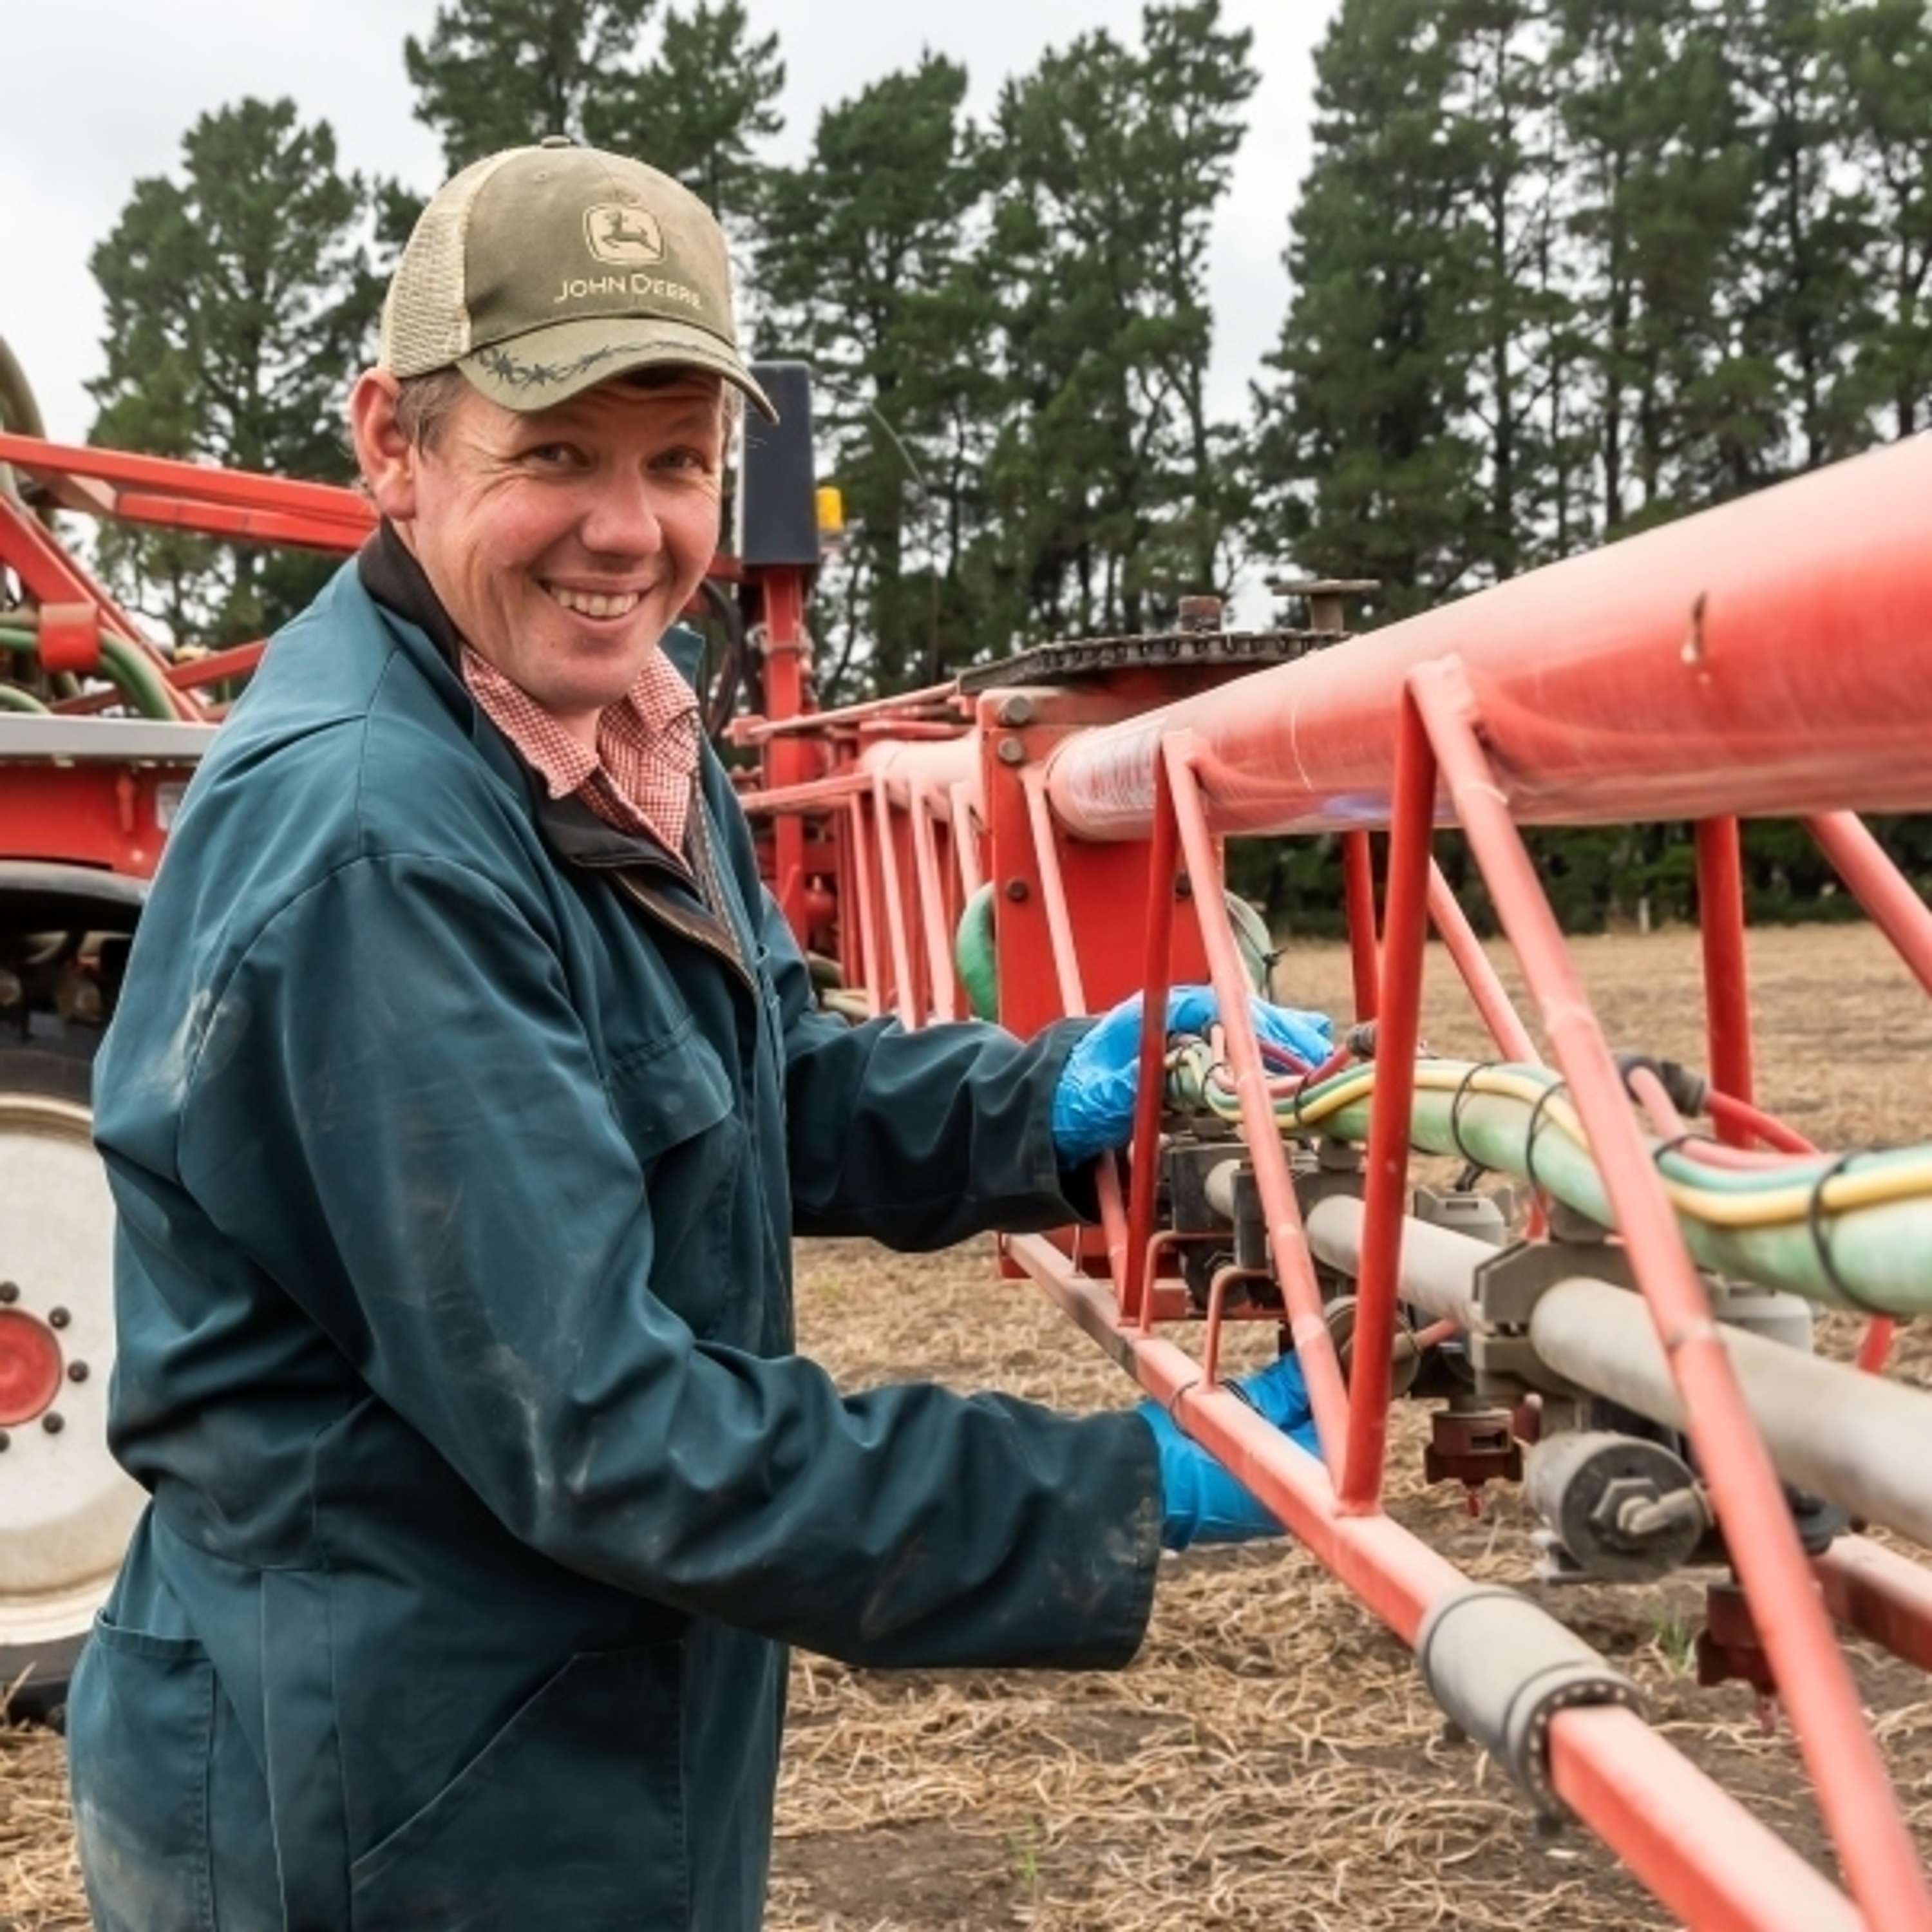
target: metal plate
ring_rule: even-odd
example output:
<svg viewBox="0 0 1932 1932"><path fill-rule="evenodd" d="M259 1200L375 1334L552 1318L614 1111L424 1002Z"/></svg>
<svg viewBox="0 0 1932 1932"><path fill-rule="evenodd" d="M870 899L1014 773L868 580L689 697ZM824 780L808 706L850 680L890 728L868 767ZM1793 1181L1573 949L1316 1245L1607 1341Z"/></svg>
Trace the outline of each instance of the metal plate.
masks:
<svg viewBox="0 0 1932 1932"><path fill-rule="evenodd" d="M1124 669L1239 667L1256 668L1292 661L1347 638L1346 632L1276 630L1264 632L1176 632L1051 642L993 664L968 668L958 674L958 688L968 694L994 688L1070 681Z"/></svg>

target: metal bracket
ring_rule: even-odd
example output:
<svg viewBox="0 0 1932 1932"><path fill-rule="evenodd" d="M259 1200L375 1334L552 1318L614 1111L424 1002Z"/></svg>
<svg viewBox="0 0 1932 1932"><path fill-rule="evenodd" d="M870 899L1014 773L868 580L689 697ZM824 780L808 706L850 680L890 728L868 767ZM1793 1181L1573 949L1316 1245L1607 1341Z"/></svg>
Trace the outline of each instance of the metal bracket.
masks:
<svg viewBox="0 0 1932 1932"><path fill-rule="evenodd" d="M1478 1265L1473 1276L1472 1294L1484 1323L1466 1337L1468 1354L1479 1393L1492 1400L1511 1399L1528 1389L1571 1398L1588 1394L1548 1368L1537 1355L1526 1333L1537 1301L1560 1282L1584 1274L1628 1289L1635 1286L1634 1276L1622 1246L1601 1241L1553 1240L1516 1242Z"/></svg>

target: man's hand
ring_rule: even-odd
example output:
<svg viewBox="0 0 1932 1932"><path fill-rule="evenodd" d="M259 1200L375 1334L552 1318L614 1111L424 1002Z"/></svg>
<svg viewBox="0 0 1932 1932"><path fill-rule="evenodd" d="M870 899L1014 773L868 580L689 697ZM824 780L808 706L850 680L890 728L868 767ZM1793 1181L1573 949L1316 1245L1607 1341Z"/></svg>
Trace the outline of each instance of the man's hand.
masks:
<svg viewBox="0 0 1932 1932"><path fill-rule="evenodd" d="M1136 1410L1154 1433L1159 1451L1162 1505L1162 1542L1168 1550L1181 1550L1193 1543L1234 1543L1282 1534L1280 1525L1219 1461L1182 1432L1166 1411L1148 1400ZM1320 1454L1300 1364L1292 1354L1232 1386L1264 1418L1312 1454Z"/></svg>
<svg viewBox="0 0 1932 1932"><path fill-rule="evenodd" d="M1137 994L1112 1009L1078 1041L1067 1058L1053 1097L1050 1125L1056 1153L1063 1166L1081 1166L1106 1150L1125 1146L1131 1138L1142 1009L1142 996ZM1274 1005L1256 998L1250 1004L1255 1028L1262 1042L1310 1066L1327 1058L1331 1050L1332 1023L1326 1016ZM1171 989L1167 1008L1167 1031L1204 1034L1217 1015L1214 988L1195 985Z"/></svg>

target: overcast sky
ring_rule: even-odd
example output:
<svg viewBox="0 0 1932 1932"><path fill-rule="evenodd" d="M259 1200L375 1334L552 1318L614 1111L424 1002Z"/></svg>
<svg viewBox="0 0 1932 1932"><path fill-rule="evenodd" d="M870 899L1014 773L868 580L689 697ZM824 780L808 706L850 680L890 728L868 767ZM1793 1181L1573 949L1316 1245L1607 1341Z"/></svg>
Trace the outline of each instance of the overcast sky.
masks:
<svg viewBox="0 0 1932 1932"><path fill-rule="evenodd" d="M0 134L0 331L20 359L55 439L81 441L94 412L82 383L99 369L101 310L87 257L115 223L135 178L175 169L182 133L196 115L246 94L293 96L305 117L325 116L334 124L345 166L399 176L424 190L440 178L440 148L414 118L400 51L404 34L428 30L432 0L0 0L8 103ZM800 156L822 109L932 47L966 64L976 113L991 106L1000 80L1083 30L1102 25L1131 38L1140 14L1137 0L747 0L755 30L778 32L788 70L778 159ZM1280 323L1288 292L1281 258L1288 209L1308 160L1312 49L1340 0L1223 0L1226 20L1252 28L1262 86L1250 105L1248 134L1216 227L1210 292L1218 325L1214 391L1219 407L1235 412Z"/></svg>

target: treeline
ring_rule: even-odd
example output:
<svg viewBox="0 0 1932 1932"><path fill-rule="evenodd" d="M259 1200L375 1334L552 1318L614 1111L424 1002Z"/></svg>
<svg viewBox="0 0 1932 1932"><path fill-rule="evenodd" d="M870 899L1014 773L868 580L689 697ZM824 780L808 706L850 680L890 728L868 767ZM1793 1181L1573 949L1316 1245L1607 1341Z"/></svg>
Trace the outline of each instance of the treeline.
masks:
<svg viewBox="0 0 1932 1932"><path fill-rule="evenodd" d="M1084 33L1006 83L985 116L966 112L966 71L937 55L872 82L823 113L797 166L775 164L783 51L735 0L452 0L399 57L449 164L558 130L635 153L680 176L717 209L734 242L745 313L762 352L802 355L817 368L823 469L843 485L854 527L812 612L826 702L896 686L1040 638L1157 628L1187 590L1228 588L1252 569L1378 578L1364 620L1377 622L1919 428L1932 414L1932 23L1921 0L1345 0L1318 54L1315 160L1287 224L1280 334L1236 416L1210 406L1209 236L1259 76L1216 0L1146 6L1133 34ZM329 129L286 102L241 101L196 122L174 176L142 181L94 262L109 310L97 440L315 476L346 475L341 391L370 349L383 278L428 185L370 179L344 166ZM215 642L261 633L309 593L316 569L173 534L110 534L103 561L136 603L180 634ZM1545 867L1569 922L1688 910L1691 867L1681 827L1549 839ZM1274 852L1252 882L1280 913L1314 924L1336 902L1334 854L1317 842ZM1814 910L1826 875L1794 836L1755 838L1750 886L1761 914ZM1890 840L1917 873L1932 874L1932 837L1908 822Z"/></svg>
<svg viewBox="0 0 1932 1932"><path fill-rule="evenodd" d="M1259 392L1253 451L1258 549L1322 573L1382 580L1372 614L1394 617L1921 429L1932 411L1932 16L1920 0L1346 0L1317 57L1317 155L1291 222L1288 311ZM1541 836L1542 874L1566 924L1690 913L1695 871L1684 827L1660 826ZM1796 827L1762 826L1748 834L1748 893L1756 916L1812 916L1850 909L1825 864ZM1317 920L1336 902L1334 855L1308 848L1277 853L1268 893L1276 909ZM1932 884L1932 824L1909 820L1884 828L1890 848L1922 886Z"/></svg>

